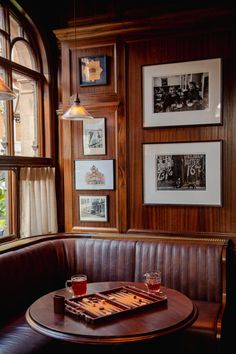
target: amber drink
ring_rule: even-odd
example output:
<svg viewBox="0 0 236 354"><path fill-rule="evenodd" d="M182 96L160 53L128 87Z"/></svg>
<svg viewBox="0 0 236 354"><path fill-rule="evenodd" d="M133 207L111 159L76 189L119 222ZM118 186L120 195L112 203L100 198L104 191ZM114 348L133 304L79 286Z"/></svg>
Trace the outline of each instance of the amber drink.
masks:
<svg viewBox="0 0 236 354"><path fill-rule="evenodd" d="M161 289L161 272L159 271L152 271L144 274L145 284L147 288L147 290L151 293L159 293Z"/></svg>
<svg viewBox="0 0 236 354"><path fill-rule="evenodd" d="M73 275L70 280L67 280L65 285L68 290L73 293L74 296L80 296L86 294L87 288L87 276L83 274L78 274L80 275Z"/></svg>

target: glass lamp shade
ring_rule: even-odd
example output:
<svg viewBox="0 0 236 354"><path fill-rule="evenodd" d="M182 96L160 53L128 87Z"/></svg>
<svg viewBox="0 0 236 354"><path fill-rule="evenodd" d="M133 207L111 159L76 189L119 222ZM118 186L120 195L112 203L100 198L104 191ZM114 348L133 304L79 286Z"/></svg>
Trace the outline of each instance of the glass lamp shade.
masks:
<svg viewBox="0 0 236 354"><path fill-rule="evenodd" d="M74 121L78 120L89 119L94 119L86 110L80 103L80 101L78 97L78 93L77 95L76 93L73 105L61 116L61 119Z"/></svg>
<svg viewBox="0 0 236 354"><path fill-rule="evenodd" d="M15 98L16 98L16 94L7 86L1 78L0 79L0 100L11 100Z"/></svg>

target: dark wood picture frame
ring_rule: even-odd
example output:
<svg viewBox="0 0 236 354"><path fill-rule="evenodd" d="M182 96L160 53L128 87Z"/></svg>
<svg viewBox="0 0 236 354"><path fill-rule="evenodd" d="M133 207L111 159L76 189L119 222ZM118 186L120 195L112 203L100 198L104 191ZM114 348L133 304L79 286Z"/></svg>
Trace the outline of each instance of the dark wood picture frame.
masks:
<svg viewBox="0 0 236 354"><path fill-rule="evenodd" d="M108 196L106 195L80 195L79 198L79 214L80 222L107 222L108 220Z"/></svg>
<svg viewBox="0 0 236 354"><path fill-rule="evenodd" d="M143 200L144 204L179 205L210 206L222 207L222 140L217 141L180 142L168 143L151 143L143 144Z"/></svg>
<svg viewBox="0 0 236 354"><path fill-rule="evenodd" d="M101 117L99 118L95 118L92 120L84 120L83 123L83 154L86 156L102 155L106 155L106 119L105 117Z"/></svg>
<svg viewBox="0 0 236 354"><path fill-rule="evenodd" d="M79 58L79 68L80 82L80 86L87 86L106 85L107 83L107 58L104 54L100 56L91 56L83 57Z"/></svg>
<svg viewBox="0 0 236 354"><path fill-rule="evenodd" d="M221 108L222 104L222 62L221 58L211 59L155 65L143 65L142 70L143 98L143 128L161 127L182 126L222 124L222 112Z"/></svg>
<svg viewBox="0 0 236 354"><path fill-rule="evenodd" d="M75 182L75 190L114 190L114 160L110 159L88 160L81 159L79 160L75 160L74 164Z"/></svg>

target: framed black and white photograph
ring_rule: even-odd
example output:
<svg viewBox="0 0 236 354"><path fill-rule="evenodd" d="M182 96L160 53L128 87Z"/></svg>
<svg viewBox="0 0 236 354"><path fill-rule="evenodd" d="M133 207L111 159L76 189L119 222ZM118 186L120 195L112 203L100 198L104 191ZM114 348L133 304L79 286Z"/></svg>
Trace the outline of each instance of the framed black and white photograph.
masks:
<svg viewBox="0 0 236 354"><path fill-rule="evenodd" d="M167 64L143 66L142 71L143 97L143 127L163 127L174 126L197 125L220 124L222 120L221 113L221 58L204 60Z"/></svg>
<svg viewBox="0 0 236 354"><path fill-rule="evenodd" d="M222 203L221 192L222 141L213 141L209 142L173 143L143 144L143 194L144 204L161 204L192 205L198 205L221 206Z"/></svg>
<svg viewBox="0 0 236 354"><path fill-rule="evenodd" d="M106 153L105 129L105 118L95 118L97 119L89 120L84 120L83 123L83 149L84 155L105 155Z"/></svg>
<svg viewBox="0 0 236 354"><path fill-rule="evenodd" d="M75 190L114 190L114 160L75 160Z"/></svg>
<svg viewBox="0 0 236 354"><path fill-rule="evenodd" d="M107 84L107 73L106 56L89 56L80 58L79 57L80 86L88 86L103 85Z"/></svg>
<svg viewBox="0 0 236 354"><path fill-rule="evenodd" d="M108 221L107 210L107 196L79 196L79 203L80 217L80 221L99 222L104 222Z"/></svg>

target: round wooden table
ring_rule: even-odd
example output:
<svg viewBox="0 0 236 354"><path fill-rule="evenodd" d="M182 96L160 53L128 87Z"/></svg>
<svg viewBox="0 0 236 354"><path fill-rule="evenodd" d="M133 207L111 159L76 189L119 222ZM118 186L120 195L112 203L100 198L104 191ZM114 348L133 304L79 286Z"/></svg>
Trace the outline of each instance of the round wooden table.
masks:
<svg viewBox="0 0 236 354"><path fill-rule="evenodd" d="M100 344L104 345L146 341L155 338L164 336L188 327L197 319L197 309L189 298L175 290L167 288L162 288L168 298L167 305L149 309L144 309L138 312L123 316L117 319L109 320L103 322L99 324L90 324L66 315L54 313L53 300L55 294L65 295L67 298L72 296L64 289L50 293L40 298L31 305L27 311L26 316L27 321L32 328L42 334L58 339L66 341L84 344ZM144 283L113 282L89 283L87 294L102 291L121 286L130 285L145 289Z"/></svg>

